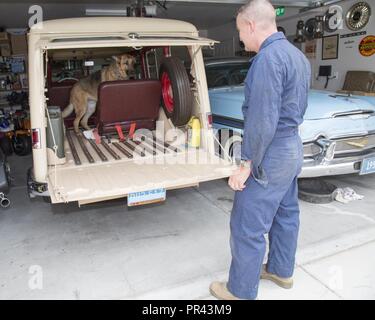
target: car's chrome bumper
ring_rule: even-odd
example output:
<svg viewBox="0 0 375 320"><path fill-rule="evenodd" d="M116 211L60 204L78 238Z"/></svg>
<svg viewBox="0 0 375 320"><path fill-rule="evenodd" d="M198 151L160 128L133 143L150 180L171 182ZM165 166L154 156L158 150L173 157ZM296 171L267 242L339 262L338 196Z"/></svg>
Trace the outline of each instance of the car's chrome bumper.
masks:
<svg viewBox="0 0 375 320"><path fill-rule="evenodd" d="M301 178L317 177L322 176L339 175L346 174L359 173L361 169L362 161L367 158L375 157L375 152L374 152L361 156L350 157L340 158L335 158L330 161L321 161L310 159L305 159L303 165L301 174L298 176Z"/></svg>

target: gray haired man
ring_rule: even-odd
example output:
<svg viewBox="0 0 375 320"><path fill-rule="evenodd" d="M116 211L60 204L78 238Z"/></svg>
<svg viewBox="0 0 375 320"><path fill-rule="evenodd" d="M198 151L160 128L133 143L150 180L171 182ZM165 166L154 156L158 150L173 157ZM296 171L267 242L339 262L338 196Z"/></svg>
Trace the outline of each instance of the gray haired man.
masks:
<svg viewBox="0 0 375 320"><path fill-rule="evenodd" d="M302 123L307 104L307 97L311 74L310 64L301 51L289 43L282 32L277 32L274 9L268 0L251 0L240 9L236 21L240 39L244 44L246 50L257 52L245 81L245 99L242 109L244 116L244 125L241 155L242 159L240 168L229 178L229 185L235 192L234 202L230 220L232 261L227 283L213 282L210 287L211 293L219 299L256 299L260 277L271 280L285 288L291 288L299 226L299 210L297 192L297 177L300 173L303 160L303 148L297 127ZM265 234L269 234L269 252L267 265L262 266L266 248Z"/></svg>

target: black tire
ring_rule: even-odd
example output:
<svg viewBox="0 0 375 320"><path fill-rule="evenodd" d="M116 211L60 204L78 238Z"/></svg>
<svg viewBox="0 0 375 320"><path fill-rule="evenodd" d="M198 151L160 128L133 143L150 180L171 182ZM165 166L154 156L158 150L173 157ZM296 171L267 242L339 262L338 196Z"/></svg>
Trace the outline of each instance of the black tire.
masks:
<svg viewBox="0 0 375 320"><path fill-rule="evenodd" d="M12 155L13 151L12 144L10 140L7 136L3 136L5 137L0 138L0 147L4 154L4 155L8 156Z"/></svg>
<svg viewBox="0 0 375 320"><path fill-rule="evenodd" d="M175 57L166 57L163 61L160 67L159 76L160 74L160 80L162 81L163 74L166 73L171 81L171 85L173 94L173 111L169 110L166 103L164 98L162 94L162 106L168 118L170 118L172 122L175 126L183 126L190 120L192 112L193 98L188 75L184 65L181 60ZM163 81L162 86L163 88Z"/></svg>
<svg viewBox="0 0 375 320"><path fill-rule="evenodd" d="M18 136L14 136L13 139L13 147L15 154L17 154L19 156L24 156L30 154L31 150L32 150L31 139L29 136L24 135L20 135Z"/></svg>
<svg viewBox="0 0 375 320"><path fill-rule="evenodd" d="M333 201L335 197L337 187L334 185L326 181L321 178L299 178L298 181L298 198L307 202L321 204L325 203L329 203Z"/></svg>

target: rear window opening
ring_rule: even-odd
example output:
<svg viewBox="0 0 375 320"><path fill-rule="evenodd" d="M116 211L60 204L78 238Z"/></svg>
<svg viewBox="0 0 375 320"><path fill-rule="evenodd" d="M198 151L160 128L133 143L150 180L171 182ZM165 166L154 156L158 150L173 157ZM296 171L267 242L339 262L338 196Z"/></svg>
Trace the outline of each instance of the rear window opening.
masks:
<svg viewBox="0 0 375 320"><path fill-rule="evenodd" d="M48 64L45 69L47 80L47 88L73 79L78 80L88 76L109 66L113 60L113 56L119 56L123 54L131 54L136 60L134 73L130 77L134 79L159 79L159 73L160 65L165 55L164 53L165 47L153 48L142 47L139 51L133 48L123 47L117 48L97 48L75 49L54 49L48 51ZM170 47L170 55L179 59L183 63L190 78L193 81L192 75L190 74L191 60L190 52L187 47L179 46L174 47Z"/></svg>
<svg viewBox="0 0 375 320"><path fill-rule="evenodd" d="M214 147L211 132L209 107L201 99L202 93L196 80L197 71L192 58L197 54L192 48L184 47L169 48L144 48L145 51L113 49L109 52L85 50L73 53L80 59L62 59L68 52L49 51L47 66L47 96L48 100L47 151L49 170L48 188L51 192L52 203L76 201L80 204L112 199L125 196L129 193L158 188L170 189L197 185L201 182L227 177L233 168L228 160L220 159L213 151ZM127 79L100 82L97 76L103 69L121 66L121 59L111 57L125 54L134 57L135 63L132 76ZM71 103L82 103L82 97L87 96L87 92L98 93L94 100L90 94L87 100L87 109L93 111L87 122L90 131L82 127L82 121L77 134L74 125L76 108L66 115L66 108L71 108ZM85 61L92 61L88 67Z"/></svg>
<svg viewBox="0 0 375 320"><path fill-rule="evenodd" d="M152 83L151 79L159 83L158 95L145 104L153 104L153 114L161 108L165 111L167 117L177 127L186 125L192 116L200 116L193 111L197 91L194 74L191 69L191 58L189 49L185 47L167 48L150 48L138 50L131 48L115 48L56 50L49 50L45 61L47 102L47 106L58 106L66 115L65 108L73 104L73 110L77 111L77 105L85 110L89 108L96 111L89 116L89 126L98 128L100 120L98 117L103 116L103 112L99 114L97 106L106 105L105 112L122 115L116 111L125 108L130 108L128 122L133 118L145 119L149 113L146 106L142 117L142 112L137 112L135 107L125 106L125 100L132 100L134 105L138 104L137 96L148 96L148 86L145 82ZM65 128L72 128L76 113L72 112L64 118ZM127 119L117 119L121 123ZM83 106L81 98L86 101ZM103 82L108 82L104 87ZM121 92L126 89L126 93ZM134 118L130 115L134 113Z"/></svg>
<svg viewBox="0 0 375 320"><path fill-rule="evenodd" d="M132 160L137 157L174 155L190 147L204 150L206 145L200 129L207 125L207 119L211 114L202 111L195 79L195 70L191 60L195 53L190 47L174 47L144 48L137 50L126 48L63 50L51 50L47 53L46 74L46 94L50 117L63 118L64 130L56 130L58 119L48 119L49 133L56 132L64 137L50 137L47 147L49 151L49 165L76 166L123 160ZM101 78L104 69L110 73L110 77L118 76L124 70L127 77L103 81ZM84 114L91 114L86 120L82 117L78 132L74 124L77 118L76 113L85 110ZM64 149L60 155L55 154L54 148L56 140L60 141L60 149ZM137 130L146 132L141 138L133 139ZM158 125L162 134L157 133ZM86 130L86 135L81 133ZM130 58L135 59L131 63Z"/></svg>

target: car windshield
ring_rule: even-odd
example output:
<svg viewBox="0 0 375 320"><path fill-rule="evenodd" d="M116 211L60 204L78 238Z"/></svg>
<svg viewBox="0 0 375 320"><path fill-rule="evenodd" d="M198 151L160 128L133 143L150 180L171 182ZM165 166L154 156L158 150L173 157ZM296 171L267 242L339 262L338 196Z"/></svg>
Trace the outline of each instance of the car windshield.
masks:
<svg viewBox="0 0 375 320"><path fill-rule="evenodd" d="M213 88L225 86L232 86L239 85L243 84L250 66L250 62L239 62L237 63L227 63L210 65L206 67L206 71L208 88Z"/></svg>

